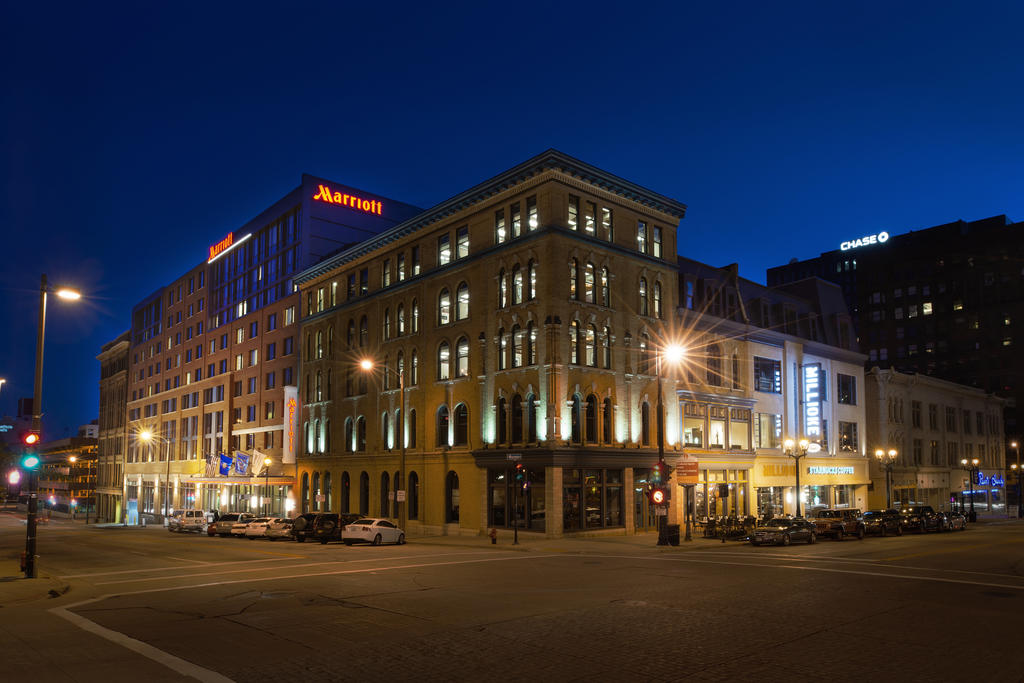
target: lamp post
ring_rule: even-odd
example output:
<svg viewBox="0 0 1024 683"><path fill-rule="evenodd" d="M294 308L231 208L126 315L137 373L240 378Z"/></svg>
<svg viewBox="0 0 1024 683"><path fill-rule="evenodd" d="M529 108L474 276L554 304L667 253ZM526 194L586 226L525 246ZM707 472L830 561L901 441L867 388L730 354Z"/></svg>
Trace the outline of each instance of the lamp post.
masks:
<svg viewBox="0 0 1024 683"><path fill-rule="evenodd" d="M795 517L801 517L800 500L801 495L800 480L800 459L807 455L810 444L809 440L805 439L801 439L797 442L792 439L785 439L784 444L785 454L794 459L795 463L796 483L795 495L796 513Z"/></svg>
<svg viewBox="0 0 1024 683"><path fill-rule="evenodd" d="M398 421L398 436L400 448L400 481L395 483L395 490L396 502L399 506L399 525L403 531L407 533L407 502L408 492L404 491L406 479L406 449L404 429L404 423L406 419L406 410L404 368L404 363L399 371L386 366L382 369L386 372L391 372L397 375L399 381L400 401L400 417ZM373 371L375 364L371 359L366 358L359 362L359 368L365 372ZM399 500L400 493L404 494L403 499Z"/></svg>
<svg viewBox="0 0 1024 683"><path fill-rule="evenodd" d="M263 459L264 468L265 488L264 494L266 499L270 498L269 480L270 466L273 460L268 456ZM266 513L268 517L271 513L271 503L268 499Z"/></svg>
<svg viewBox="0 0 1024 683"><path fill-rule="evenodd" d="M664 457L665 433L665 408L663 398L662 380L663 370L663 359L675 365L682 359L684 352L683 348L677 344L669 343L663 347L656 357L657 403L657 418L658 462L662 473L666 472ZM667 533L667 509L665 515L659 515L659 534L658 545L664 545L668 544ZM689 514L684 514L687 529L686 534L689 539Z"/></svg>
<svg viewBox="0 0 1024 683"><path fill-rule="evenodd" d="M1021 465L1019 443L1016 441L1011 441L1010 446L1015 450L1016 458L1016 463L1010 467L1016 471L1017 495L1017 499L1018 519L1024 517L1024 501L1022 501L1021 472Z"/></svg>
<svg viewBox="0 0 1024 683"><path fill-rule="evenodd" d="M893 448L886 450L880 448L875 450L875 456L879 463L884 468L886 479L887 508L890 508L892 504L891 487L891 476L894 466L895 461L898 455L898 451Z"/></svg>
<svg viewBox="0 0 1024 683"><path fill-rule="evenodd" d="M974 491L973 487L976 480L976 476L979 469L979 459L975 458L969 461L965 458L961 460L962 469L969 472L970 507L968 515L968 519L971 523L975 523L977 519L974 504Z"/></svg>
<svg viewBox="0 0 1024 683"><path fill-rule="evenodd" d="M31 426L31 433L39 435L41 430L43 358L47 299L48 292L53 291L59 298L69 301L81 299L81 294L74 290L64 288L56 290L50 289L46 275L41 274L36 351L34 374L34 387ZM36 578L35 560L38 500L38 476L29 475L29 496L26 519L26 547L25 574L26 578Z"/></svg>

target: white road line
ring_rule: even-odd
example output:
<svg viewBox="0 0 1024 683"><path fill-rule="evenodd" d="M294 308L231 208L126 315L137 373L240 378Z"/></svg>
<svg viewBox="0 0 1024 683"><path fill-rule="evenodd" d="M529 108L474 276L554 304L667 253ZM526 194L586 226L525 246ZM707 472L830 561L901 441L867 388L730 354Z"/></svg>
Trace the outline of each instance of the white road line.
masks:
<svg viewBox="0 0 1024 683"><path fill-rule="evenodd" d="M172 566L124 570L66 575L59 576L60 579L82 578L128 574L159 571L171 571L184 569L179 565ZM246 560L230 561L215 563L206 563L210 566L222 566L247 563L279 562L301 558L297 557L286 557L251 560Z"/></svg>
<svg viewBox="0 0 1024 683"><path fill-rule="evenodd" d="M56 615L87 631L140 654L181 674L208 683L234 683L230 679L218 673L182 659L118 632L104 627L70 610L74 608L116 597L252 582L291 579L298 578L293 576L250 578L185 586L165 587L138 591L108 594L62 607L56 607L49 610ZM488 562L537 559L550 560L553 556L523 555L506 556L395 566L384 566L304 574L300 577L364 573L437 566L442 566Z"/></svg>
<svg viewBox="0 0 1024 683"><path fill-rule="evenodd" d="M178 576L164 576L96 582L97 586L115 584L119 585L155 581L165 581L177 579L191 579L206 576L221 576L259 571L268 571L277 569L280 567L258 567L254 568L245 568L227 571L216 571L201 573L190 573ZM361 563L378 561L382 558L377 557L372 559L354 560L343 559L299 564L290 564L286 568L290 570L309 567L344 564ZM474 552L449 553L427 556L432 557L458 556L465 555L479 555L484 553L478 551ZM423 556L403 556L388 558L392 560L418 559Z"/></svg>
<svg viewBox="0 0 1024 683"><path fill-rule="evenodd" d="M135 652L175 671L180 674L208 683L233 683L231 679L216 672L170 654L148 644L102 626L79 615L69 611L70 608L80 606L103 599L97 598L49 610L56 615L67 620L82 629Z"/></svg>
<svg viewBox="0 0 1024 683"><path fill-rule="evenodd" d="M187 558L181 558L173 556L165 556L169 559L185 562L188 562L200 565L207 565L212 564L209 562L189 559Z"/></svg>
<svg viewBox="0 0 1024 683"><path fill-rule="evenodd" d="M920 576L880 572L857 571L850 569L838 569L822 567L774 564L749 563L730 561L721 561L676 557L620 556L611 556L589 555L586 557L599 557L613 559L628 559L674 562L682 562L706 564L783 569L836 573L894 578L932 582L938 582L1001 588L1013 590L1024 590L1024 585L1013 585L948 578ZM903 567L892 567L898 569Z"/></svg>

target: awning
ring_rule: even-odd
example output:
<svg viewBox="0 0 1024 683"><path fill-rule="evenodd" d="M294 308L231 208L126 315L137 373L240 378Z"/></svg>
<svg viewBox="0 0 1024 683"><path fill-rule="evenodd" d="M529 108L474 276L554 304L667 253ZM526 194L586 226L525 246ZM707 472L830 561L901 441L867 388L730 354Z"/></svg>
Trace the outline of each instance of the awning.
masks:
<svg viewBox="0 0 1024 683"><path fill-rule="evenodd" d="M193 476L191 477L181 477L181 483L194 483L211 484L232 486L233 485L257 485L294 486L294 478L284 476L256 477L230 476L217 476L213 477L199 476Z"/></svg>

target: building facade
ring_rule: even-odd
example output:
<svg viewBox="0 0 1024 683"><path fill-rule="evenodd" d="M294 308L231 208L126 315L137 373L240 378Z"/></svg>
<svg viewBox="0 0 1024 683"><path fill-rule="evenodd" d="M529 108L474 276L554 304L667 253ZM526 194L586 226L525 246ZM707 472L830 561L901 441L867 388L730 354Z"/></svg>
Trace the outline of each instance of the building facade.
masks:
<svg viewBox="0 0 1024 683"><path fill-rule="evenodd" d="M329 258L296 277L302 301L300 395L302 402L297 481L300 510L350 511L405 520L410 534L478 534L489 528L518 528L554 536L572 533L623 533L646 524L636 485L658 458L652 416L658 402L654 355L664 343L676 301L676 229L686 210L682 204L552 150L459 194L384 233ZM359 367L363 359L373 361L371 371ZM672 396L673 387L666 383L663 398Z"/></svg>
<svg viewBox="0 0 1024 683"><path fill-rule="evenodd" d="M838 283L855 318L860 346L867 355L867 368L875 366L937 377L1009 398L1005 416L1006 433L1019 441L1022 429L1018 422L1016 406L1024 400L1024 356L1017 351L1024 332L1024 223L1011 223L1004 215L971 222L958 221L904 234L881 233L851 237L838 248L814 258L768 269L769 286L816 276Z"/></svg>
<svg viewBox="0 0 1024 683"><path fill-rule="evenodd" d="M114 523L122 521L122 486L124 479L125 435L126 435L128 370L129 362L130 332L126 331L103 346L97 358L100 364L97 470L95 513L98 522Z"/></svg>
<svg viewBox="0 0 1024 683"><path fill-rule="evenodd" d="M38 497L44 509L62 516L85 516L86 511L93 509L97 474L98 442L96 437L76 436L42 443L37 450L41 461L38 473Z"/></svg>
<svg viewBox="0 0 1024 683"><path fill-rule="evenodd" d="M132 312L127 387L123 513L130 523L141 515L164 516L179 508L234 510L259 509L280 514L288 509L295 463L284 443L294 435L288 417L294 418L298 360L298 299L293 280L295 274L341 248L388 229L420 210L413 206L304 174L301 184L249 222L214 242L201 262L136 305Z"/></svg>
<svg viewBox="0 0 1024 683"><path fill-rule="evenodd" d="M698 475L692 502L697 521L722 517L771 516L798 513L808 515L821 508L865 508L870 483L865 411L863 355L856 350L853 328L838 287L821 280L807 280L799 286L769 288L738 277L737 267L715 268L684 258L679 259L680 304L676 334L686 352L678 373L680 385L677 391L682 437L668 463L678 467L683 459L698 461ZM809 450L785 449L786 439L809 441ZM682 520L683 497L674 495L674 519Z"/></svg>
<svg viewBox="0 0 1024 683"><path fill-rule="evenodd" d="M1005 437L1002 417L1005 400L985 391L916 373L907 373L875 367L867 373L867 411L870 451L896 449L897 455L888 474L882 460L873 457L871 478L873 483L870 502L872 508L921 504L944 510L969 508L972 500L977 514L1002 515L1006 513L1005 480ZM972 486L969 472L961 462L978 460L978 471Z"/></svg>

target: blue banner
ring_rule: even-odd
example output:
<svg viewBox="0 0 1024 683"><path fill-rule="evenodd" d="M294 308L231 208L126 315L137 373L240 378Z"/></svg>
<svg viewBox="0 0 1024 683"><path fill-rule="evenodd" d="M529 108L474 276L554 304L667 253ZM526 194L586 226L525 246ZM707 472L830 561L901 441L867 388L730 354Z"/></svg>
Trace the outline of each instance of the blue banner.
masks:
<svg viewBox="0 0 1024 683"><path fill-rule="evenodd" d="M226 476L230 474L232 463L232 456L222 453L220 455L220 459L219 474Z"/></svg>
<svg viewBox="0 0 1024 683"><path fill-rule="evenodd" d="M246 476L248 475L250 456L241 452L236 452L235 459L235 473L239 475Z"/></svg>

